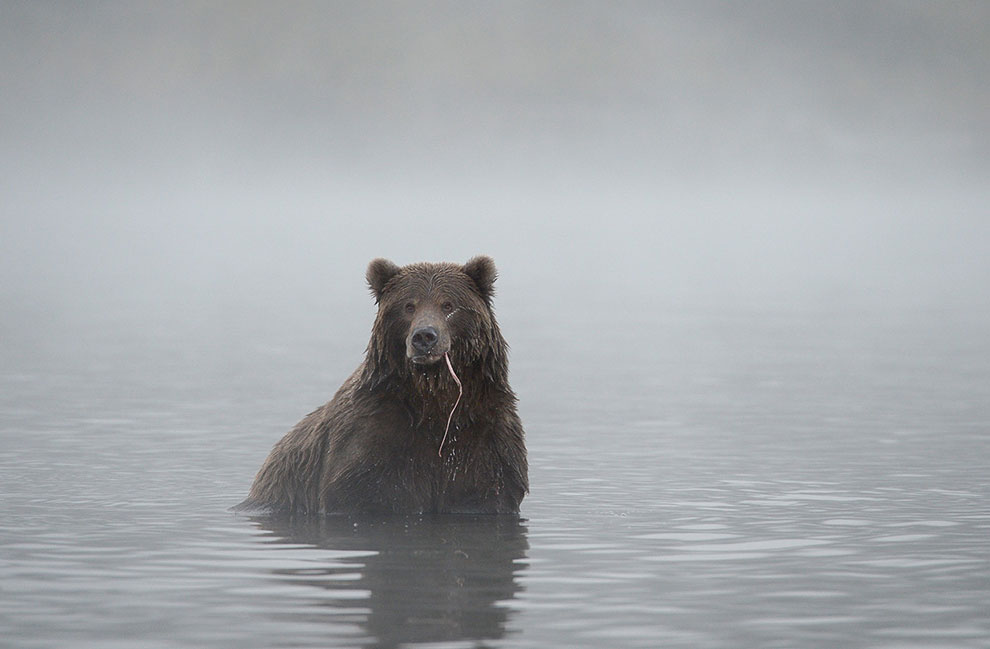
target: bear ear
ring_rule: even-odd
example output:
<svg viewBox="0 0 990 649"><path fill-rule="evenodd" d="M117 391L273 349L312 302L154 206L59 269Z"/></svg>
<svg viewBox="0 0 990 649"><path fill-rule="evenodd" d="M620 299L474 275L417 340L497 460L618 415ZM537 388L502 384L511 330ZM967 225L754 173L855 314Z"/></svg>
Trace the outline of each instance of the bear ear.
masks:
<svg viewBox="0 0 990 649"><path fill-rule="evenodd" d="M463 271L474 281L483 299L490 307L494 291L494 283L497 277L497 272L493 260L487 256L476 256L468 261L463 267Z"/></svg>
<svg viewBox="0 0 990 649"><path fill-rule="evenodd" d="M385 286L400 270L398 266L389 260L382 258L378 258L370 262L366 274L367 281L377 303L380 302Z"/></svg>

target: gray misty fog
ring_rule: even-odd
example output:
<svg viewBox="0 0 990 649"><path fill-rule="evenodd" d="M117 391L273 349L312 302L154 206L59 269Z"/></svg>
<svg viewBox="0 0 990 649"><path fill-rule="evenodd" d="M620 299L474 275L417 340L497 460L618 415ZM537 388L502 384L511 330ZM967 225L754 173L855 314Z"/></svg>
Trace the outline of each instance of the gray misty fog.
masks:
<svg viewBox="0 0 990 649"><path fill-rule="evenodd" d="M500 306L510 313L513 302L555 306L579 297L580 309L631 299L665 305L743 303L987 306L990 263L987 174L990 158L990 5L983 2L608 2L262 3L258 2L72 3L6 1L0 4L0 292L6 333L50 321L111 318L121 314L232 319L287 316L325 321L346 305L371 309L363 284L363 267L374 256L388 256L401 263L492 254L502 271Z"/></svg>
<svg viewBox="0 0 990 649"><path fill-rule="evenodd" d="M0 645L24 647L629 647L946 647L989 649L990 412L990 0L500 1L0 0ZM531 490L517 520L428 517L383 521L246 519L227 510L244 499L264 458L293 424L328 400L361 361L377 309L363 277L370 259L462 261L491 254L499 270L494 304L526 433ZM376 456L354 475L397 479L432 470L435 494L489 463L457 421L494 436L480 421L496 410L493 403L458 415L442 460L420 461L434 431L428 418L391 434L363 422L323 445L325 455ZM468 387L461 408L503 389ZM400 412L401 394L381 391L384 412ZM304 471L331 475L331 463L315 454Z"/></svg>

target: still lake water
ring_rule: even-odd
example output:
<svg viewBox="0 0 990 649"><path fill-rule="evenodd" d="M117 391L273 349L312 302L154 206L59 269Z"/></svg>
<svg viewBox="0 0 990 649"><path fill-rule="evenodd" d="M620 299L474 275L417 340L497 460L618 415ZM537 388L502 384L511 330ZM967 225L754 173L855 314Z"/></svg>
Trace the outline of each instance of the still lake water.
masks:
<svg viewBox="0 0 990 649"><path fill-rule="evenodd" d="M372 318L353 317L344 331L271 326L153 325L109 317L103 324L57 323L6 327L0 362L0 647L35 647L990 647L990 319L960 310L836 311L752 309L692 310L548 323L547 312L499 306L504 331L513 347L512 372L531 451L531 490L520 519L488 518L292 521L231 515L272 444L302 416L327 399L359 360Z"/></svg>

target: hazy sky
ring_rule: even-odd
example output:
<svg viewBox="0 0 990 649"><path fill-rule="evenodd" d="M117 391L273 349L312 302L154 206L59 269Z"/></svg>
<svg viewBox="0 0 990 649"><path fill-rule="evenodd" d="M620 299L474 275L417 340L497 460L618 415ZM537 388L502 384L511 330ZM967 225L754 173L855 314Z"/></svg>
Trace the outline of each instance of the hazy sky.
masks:
<svg viewBox="0 0 990 649"><path fill-rule="evenodd" d="M5 311L33 318L133 308L167 311L204 303L292 305L366 299L362 271L371 257L386 255L401 263L492 254L501 269L503 289L536 301L544 291L606 301L617 294L669 303L760 300L985 305L990 281L990 4L983 2L403 2L391 3L115 2L0 2L0 295Z"/></svg>

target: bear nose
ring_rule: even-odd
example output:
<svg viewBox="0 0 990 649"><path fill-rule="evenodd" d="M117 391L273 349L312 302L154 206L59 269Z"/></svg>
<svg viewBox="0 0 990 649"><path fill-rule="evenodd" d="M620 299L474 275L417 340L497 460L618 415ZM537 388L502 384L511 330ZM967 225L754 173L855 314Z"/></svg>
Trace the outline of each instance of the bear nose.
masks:
<svg viewBox="0 0 990 649"><path fill-rule="evenodd" d="M431 326L424 326L413 331L412 338L412 345L416 351L424 354L430 352L436 344L439 338L439 334L435 328Z"/></svg>

